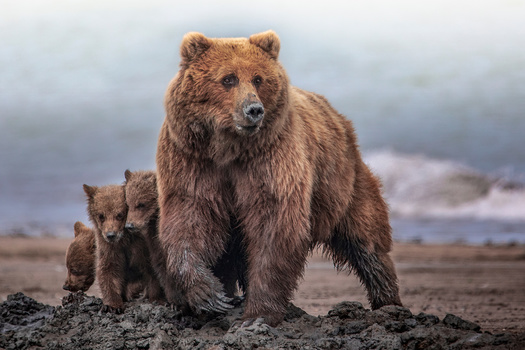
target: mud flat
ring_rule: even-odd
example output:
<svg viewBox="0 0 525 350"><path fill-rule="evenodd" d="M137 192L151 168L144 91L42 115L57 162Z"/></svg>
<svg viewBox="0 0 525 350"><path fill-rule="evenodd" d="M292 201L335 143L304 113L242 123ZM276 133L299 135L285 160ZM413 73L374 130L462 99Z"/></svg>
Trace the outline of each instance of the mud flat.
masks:
<svg viewBox="0 0 525 350"><path fill-rule="evenodd" d="M280 326L274 328L257 321L247 327L241 327L240 322L236 322L242 311L242 306L225 316L218 316L205 320L184 316L179 312L168 307L140 302L130 302L122 315L101 312L102 299L80 293L70 294L63 299L63 305L54 307L40 303L20 293L11 295L0 306L0 347L7 349L210 349L424 349L525 349L525 334L481 332L479 325L451 314L441 319L434 315L422 313L413 314L408 308L389 306L373 311L366 309L359 302L340 302L325 316L313 316L290 304L285 320Z"/></svg>
<svg viewBox="0 0 525 350"><path fill-rule="evenodd" d="M437 245L396 243L392 254L399 277L401 298L406 309L399 311L369 311L364 288L354 276L336 272L332 264L316 252L310 258L305 273L292 302L310 315L288 316L284 324L274 329L261 324L243 329L231 328L231 323L241 314L239 309L227 317L206 322L185 317L165 307L136 302L131 304L123 315L100 314L100 291L96 282L84 296L71 296L61 288L66 275L65 262L65 251L71 239L16 237L2 236L0 242L0 349L7 348L69 348L73 345L79 349L118 348L195 348L208 349L217 344L216 349L261 347L272 348L345 348L396 348L400 343L402 348L462 348L466 347L524 349L525 319L525 246L517 244L473 246L458 244ZM482 329L461 329L473 323ZM471 342L461 343L467 334L471 335ZM393 340L391 345L384 345L382 338ZM364 309L353 303L346 304L348 300L362 303ZM456 329L454 323L463 324ZM470 322L461 323L457 318Z"/></svg>

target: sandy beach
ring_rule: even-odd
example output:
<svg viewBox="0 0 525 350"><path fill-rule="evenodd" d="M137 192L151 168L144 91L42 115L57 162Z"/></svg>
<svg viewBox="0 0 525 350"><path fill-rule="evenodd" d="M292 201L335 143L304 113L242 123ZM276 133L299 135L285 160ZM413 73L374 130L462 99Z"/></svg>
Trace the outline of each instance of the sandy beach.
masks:
<svg viewBox="0 0 525 350"><path fill-rule="evenodd" d="M447 314L451 313L480 325L483 331L494 333L504 332L521 333L525 331L525 245L492 246L436 245L396 243L392 252L400 282L401 299L414 315L420 312L435 314L441 319ZM49 238L7 237L0 237L0 301L4 301L9 294L21 292L45 304L60 305L62 298L68 294L62 287L66 275L65 252L71 240L62 238ZM337 273L330 261L325 259L317 252L310 257L304 278L295 294L294 303L312 315L325 315L332 306L343 300L358 301L368 308L364 289L354 275L348 276L345 272ZM86 294L100 297L100 292L96 283Z"/></svg>

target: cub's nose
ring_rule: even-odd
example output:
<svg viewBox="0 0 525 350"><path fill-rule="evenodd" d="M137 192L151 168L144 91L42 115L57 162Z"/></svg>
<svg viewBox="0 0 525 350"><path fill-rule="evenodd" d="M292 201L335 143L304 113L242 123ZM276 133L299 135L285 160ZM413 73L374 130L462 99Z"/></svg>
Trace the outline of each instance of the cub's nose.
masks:
<svg viewBox="0 0 525 350"><path fill-rule="evenodd" d="M133 231L135 228L134 224L130 222L126 222L125 226L125 230L126 229L130 231Z"/></svg>
<svg viewBox="0 0 525 350"><path fill-rule="evenodd" d="M106 233L106 238L107 236L108 241L113 241L115 240L117 235L116 234L115 232L111 231Z"/></svg>
<svg viewBox="0 0 525 350"><path fill-rule="evenodd" d="M70 286L66 284L64 284L62 288L67 291L71 290L70 289Z"/></svg>
<svg viewBox="0 0 525 350"><path fill-rule="evenodd" d="M264 116L264 108L262 104L258 102L256 102L248 105L243 108L243 111L245 116L248 120L254 124L255 124L261 120Z"/></svg>

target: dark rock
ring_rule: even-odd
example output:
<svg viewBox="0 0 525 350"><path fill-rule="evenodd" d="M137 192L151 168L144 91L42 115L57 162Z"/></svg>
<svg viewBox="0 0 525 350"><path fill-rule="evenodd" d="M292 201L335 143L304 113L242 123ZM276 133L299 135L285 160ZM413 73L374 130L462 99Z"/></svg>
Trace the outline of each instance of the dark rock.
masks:
<svg viewBox="0 0 525 350"><path fill-rule="evenodd" d="M415 317L417 322L422 325L425 326L432 326L440 322L438 317L434 315L428 314L421 312Z"/></svg>
<svg viewBox="0 0 525 350"><path fill-rule="evenodd" d="M405 325L409 328L415 328L418 324L417 320L414 318L409 318L404 320Z"/></svg>
<svg viewBox="0 0 525 350"><path fill-rule="evenodd" d="M328 312L328 317L337 317L343 319L362 319L365 313L365 310L362 304L358 302L353 302L346 301L336 304L333 309Z"/></svg>
<svg viewBox="0 0 525 350"><path fill-rule="evenodd" d="M392 332L401 333L406 331L410 328L405 324L405 322L393 320L389 320L384 323L384 326L388 331Z"/></svg>
<svg viewBox="0 0 525 350"><path fill-rule="evenodd" d="M469 330L477 332L479 332L481 328L479 325L469 321L464 320L459 317L452 314L447 314L443 320L443 324L456 329Z"/></svg>
<svg viewBox="0 0 525 350"><path fill-rule="evenodd" d="M19 292L15 294L9 295L6 301L0 305L0 333L4 333L12 331L18 332L38 328L44 325L45 320L53 315L54 307L36 302L34 299L30 298Z"/></svg>
<svg viewBox="0 0 525 350"><path fill-rule="evenodd" d="M394 320L402 321L413 316L410 310L407 308L399 306L392 305L388 305L381 308L379 310L391 316L391 318L396 319Z"/></svg>
<svg viewBox="0 0 525 350"><path fill-rule="evenodd" d="M303 310L297 307L291 303L289 303L287 309L287 311L284 318L285 321L290 322L299 318L306 314L307 313Z"/></svg>
<svg viewBox="0 0 525 350"><path fill-rule="evenodd" d="M368 328L368 324L364 321L350 321L352 322L347 322L343 327L339 327L343 330L342 334L348 335L352 334L356 334L361 332L367 328Z"/></svg>

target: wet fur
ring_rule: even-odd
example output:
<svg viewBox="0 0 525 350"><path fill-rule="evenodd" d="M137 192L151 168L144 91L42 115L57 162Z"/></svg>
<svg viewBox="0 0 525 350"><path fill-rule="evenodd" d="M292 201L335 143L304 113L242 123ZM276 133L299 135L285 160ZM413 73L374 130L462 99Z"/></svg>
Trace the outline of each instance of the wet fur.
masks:
<svg viewBox="0 0 525 350"><path fill-rule="evenodd" d="M126 202L128 206L127 225L130 231L143 236L147 245L151 257L152 275L158 283L156 290L158 300L165 298L170 304L181 305L182 301L180 294L173 287L166 290L172 294L165 295L164 289L165 284L173 284L166 274L165 259L158 237L157 220L158 222L158 204L156 182L156 175L154 171L140 171L132 172L126 169L125 176L125 180Z"/></svg>
<svg viewBox="0 0 525 350"><path fill-rule="evenodd" d="M66 253L66 258L67 276L62 289L72 292L81 291L85 292L91 287L95 279L95 235L92 229L86 226L82 222L78 221L74 224L74 233L75 237L68 247Z"/></svg>
<svg viewBox="0 0 525 350"><path fill-rule="evenodd" d="M352 123L333 109L324 97L290 85L285 71L277 60L280 44L277 34L270 31L254 35L247 39L210 39L199 33L188 33L181 44L181 68L168 87L165 100L166 117L160 132L157 151L157 170L160 208L159 237L166 255L168 273L178 276L178 287L184 292L187 302L196 310L219 303L224 292L222 284L213 274L211 269L222 255L232 232L237 232L246 251L247 273L247 293L244 320L264 317L269 324L275 325L282 321L286 307L304 271L307 255L314 246L321 245L338 267L353 270L366 287L371 306L377 308L387 304L401 305L394 266L388 254L392 245L387 206L381 195L380 183L362 161ZM248 97L264 104L264 118L259 129L252 133L240 133L238 126L242 113L240 107ZM238 83L230 88L221 83L228 74L234 74ZM255 86L255 75L262 76L262 84Z"/></svg>
<svg viewBox="0 0 525 350"><path fill-rule="evenodd" d="M177 289L177 283L171 276L166 273L166 262L158 235L158 197L155 171L137 171L133 172L126 170L125 175L126 200L128 207L127 226L140 233L145 237L151 256L152 265L160 284L167 293L166 297L168 302L175 305L184 306L182 295ZM233 235L224 254L213 268L214 275L218 277L225 287L226 295L231 298L235 296L238 285L243 292L246 288L245 276L242 271L244 255L238 235Z"/></svg>
<svg viewBox="0 0 525 350"><path fill-rule="evenodd" d="M128 209L126 204L124 187L120 185L110 185L99 187L83 185L88 201L88 215L94 227L96 246L96 276L99 283L104 304L110 311L122 312L125 303L137 295L137 289L144 292L145 296L151 300L155 300L154 296L150 295L151 291L147 287L151 285L152 271L150 265L150 259L145 240L140 234L135 234L124 229ZM110 243L106 238L107 232L115 232L119 238ZM105 220L100 220L103 215Z"/></svg>

